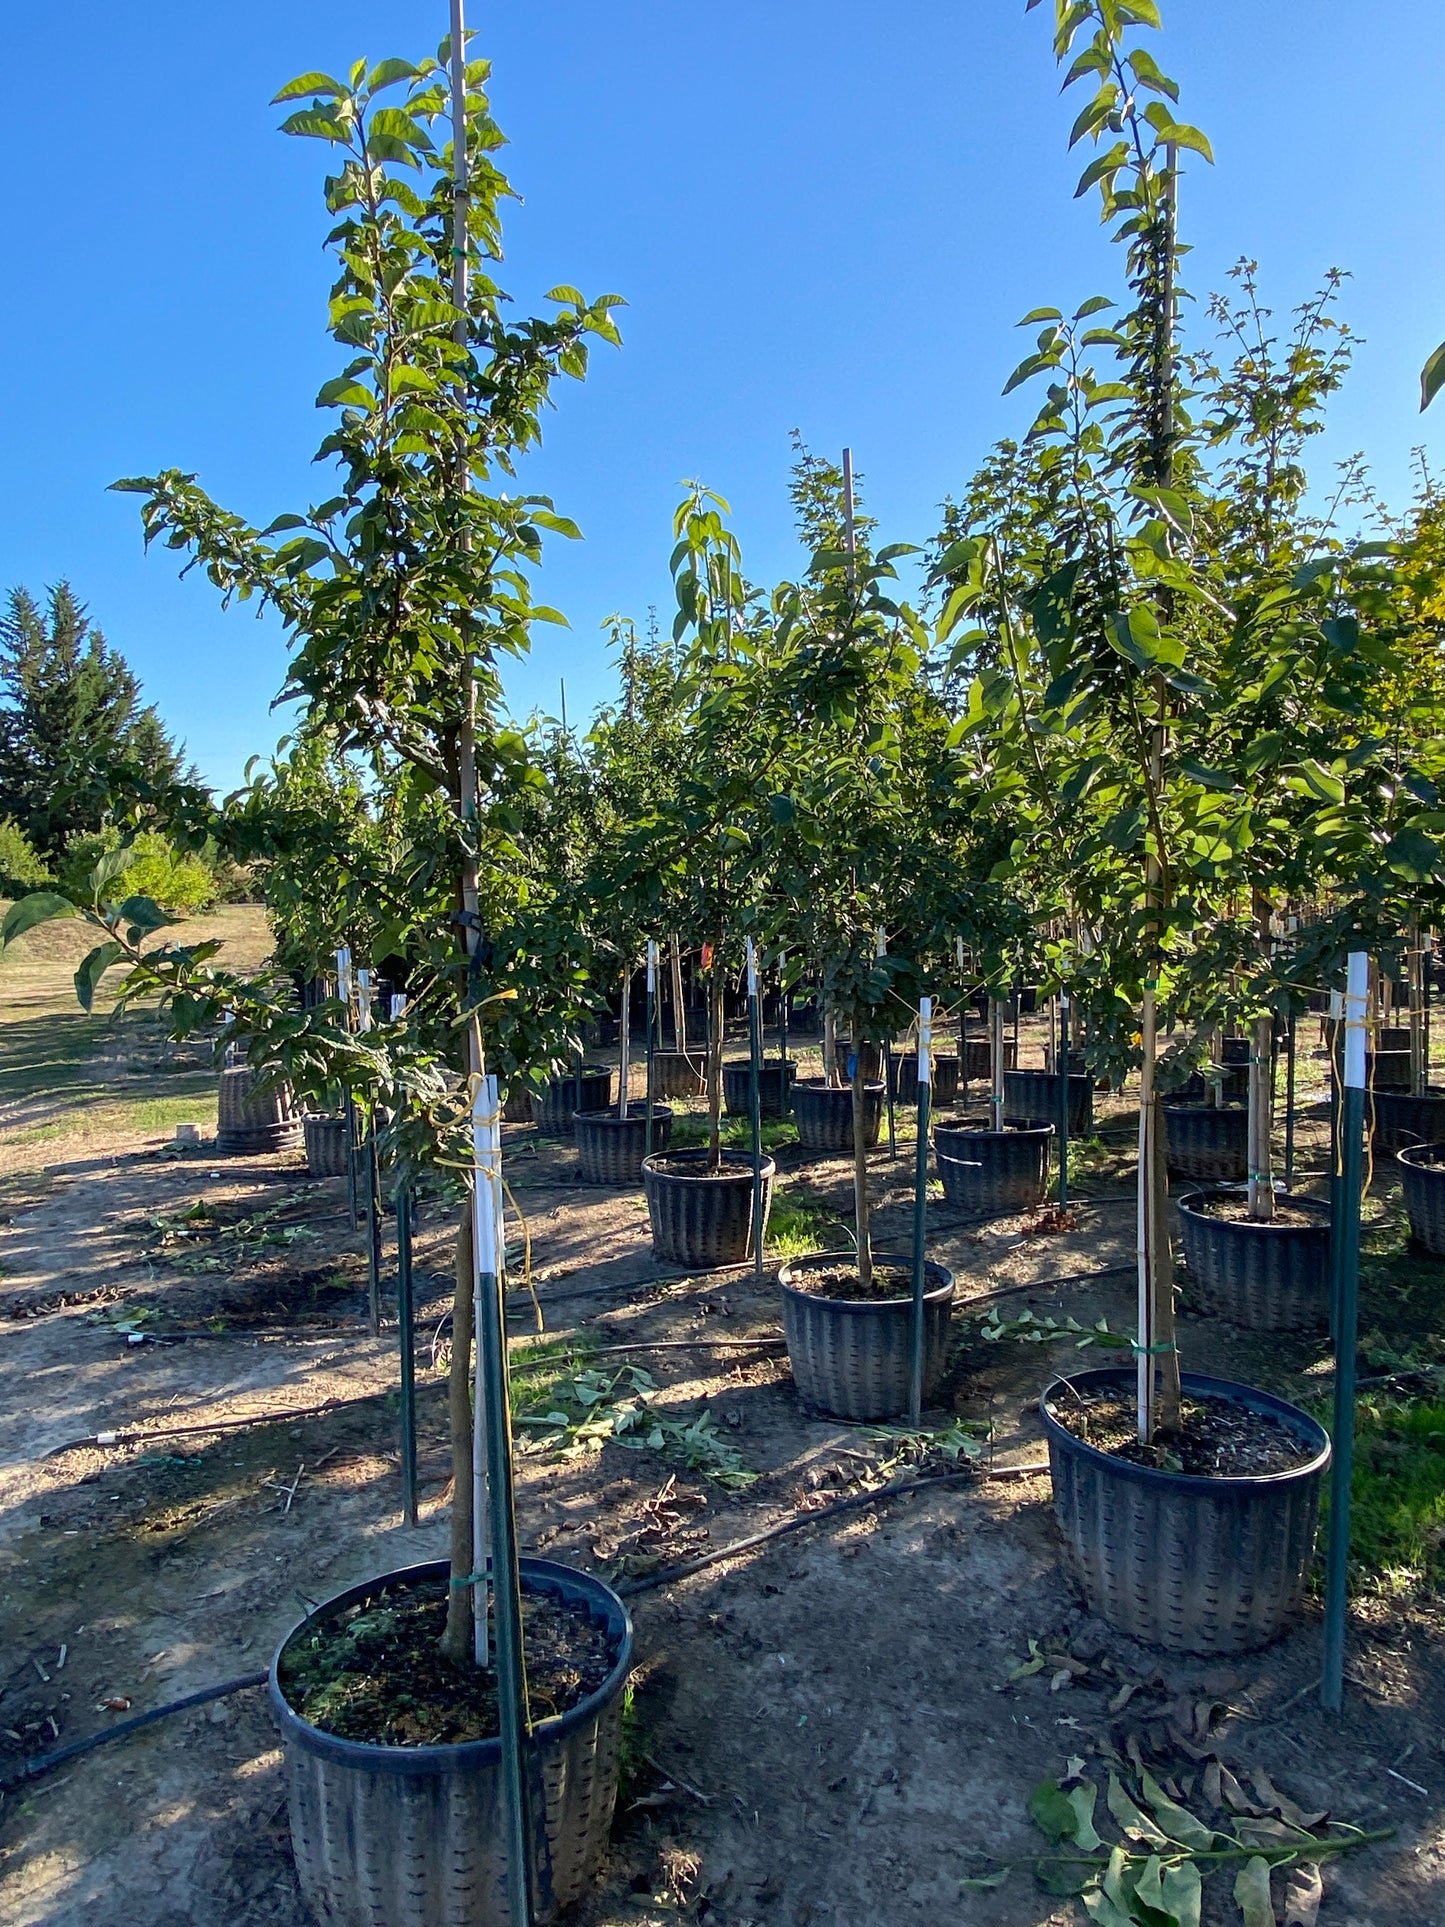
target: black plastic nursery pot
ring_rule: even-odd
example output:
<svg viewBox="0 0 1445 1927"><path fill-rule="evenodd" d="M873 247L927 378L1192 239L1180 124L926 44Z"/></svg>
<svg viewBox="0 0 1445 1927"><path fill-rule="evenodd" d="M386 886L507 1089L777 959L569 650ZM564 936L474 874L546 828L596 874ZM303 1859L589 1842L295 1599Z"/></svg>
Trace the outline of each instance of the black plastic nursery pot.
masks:
<svg viewBox="0 0 1445 1927"><path fill-rule="evenodd" d="M853 1094L851 1085L831 1086L820 1080L808 1079L795 1082L792 1093L793 1113L802 1149L816 1154L841 1155L853 1150ZM870 1148L877 1144L882 1121L884 1085L879 1081L864 1086L864 1115L866 1142Z"/></svg>
<svg viewBox="0 0 1445 1927"><path fill-rule="evenodd" d="M1410 1031L1408 1026L1380 1025L1377 1030L1375 1042L1376 1049L1382 1052L1404 1051L1408 1052L1410 1047Z"/></svg>
<svg viewBox="0 0 1445 1927"><path fill-rule="evenodd" d="M644 1100L630 1102L627 1117L620 1117L615 1110L575 1112L572 1122L579 1156L578 1175L583 1183L619 1187L634 1187L642 1181L642 1163L648 1153L647 1132L647 1106ZM652 1151L665 1152L670 1141L673 1113L669 1107L653 1104Z"/></svg>
<svg viewBox="0 0 1445 1927"><path fill-rule="evenodd" d="M656 1051L652 1058L655 1097L686 1099L704 1094L706 1088L705 1057L702 1052Z"/></svg>
<svg viewBox="0 0 1445 1927"><path fill-rule="evenodd" d="M1445 1143L1414 1146L1398 1152L1396 1159L1402 1183L1403 1198L1412 1237L1431 1254L1445 1258Z"/></svg>
<svg viewBox="0 0 1445 1927"><path fill-rule="evenodd" d="M218 1098L217 1151L226 1154L244 1155L298 1148L303 1141L303 1117L295 1110L291 1092L286 1085L272 1080L259 1093L256 1088L262 1081L263 1073L242 1065L221 1071Z"/></svg>
<svg viewBox="0 0 1445 1927"><path fill-rule="evenodd" d="M992 1073L991 1045L987 1038L967 1037L963 1047L963 1057L969 1082L988 1081ZM1005 1069L1011 1069L1017 1060L1013 1039L1008 1037L1005 1041L1004 1056Z"/></svg>
<svg viewBox="0 0 1445 1927"><path fill-rule="evenodd" d="M1220 1040L1220 1062L1225 1065L1248 1066L1252 1050L1252 1041L1248 1038L1227 1038Z"/></svg>
<svg viewBox="0 0 1445 1927"><path fill-rule="evenodd" d="M1418 1095L1377 1089L1373 1094L1373 1142L1376 1155L1391 1156L1410 1147L1445 1142L1445 1091L1432 1089Z"/></svg>
<svg viewBox="0 0 1445 1927"><path fill-rule="evenodd" d="M1043 1070L1006 1070L1003 1079L1003 1113L1005 1121L1034 1122L1054 1122L1059 1114L1059 1082L1057 1073ZM1068 1119L1070 1136L1085 1137L1092 1129L1092 1082L1087 1075L1070 1073L1068 1077Z"/></svg>
<svg viewBox="0 0 1445 1927"><path fill-rule="evenodd" d="M607 1067L584 1066L580 1075L572 1072L551 1079L542 1093L532 1090L530 1102L533 1121L541 1135L571 1136L573 1118L576 1112L606 1110L612 1101L613 1072Z"/></svg>
<svg viewBox="0 0 1445 1927"><path fill-rule="evenodd" d="M1310 1415L1271 1394L1197 1374L1182 1374L1184 1393L1225 1400L1284 1423L1311 1456L1288 1472L1215 1479L1137 1465L1092 1446L1065 1428L1054 1414L1065 1402L1100 1392L1134 1393L1135 1371L1116 1367L1077 1372L1048 1386L1040 1406L1049 1449L1055 1513L1063 1544L1065 1569L1090 1610L1130 1637L1177 1652L1227 1654L1263 1647L1283 1632L1298 1610L1314 1549L1320 1488L1332 1451L1327 1433Z"/></svg>
<svg viewBox="0 0 1445 1927"><path fill-rule="evenodd" d="M1184 1194L1178 1201L1182 1245L1191 1288L1202 1309L1252 1330L1303 1330L1329 1327L1330 1214L1327 1203L1291 1197L1288 1209L1308 1213L1312 1223L1260 1222L1222 1217L1207 1208L1211 1200L1241 1202L1246 1194L1236 1189L1217 1188Z"/></svg>
<svg viewBox="0 0 1445 1927"><path fill-rule="evenodd" d="M1402 1049L1377 1049L1372 1053L1370 1065L1370 1080L1375 1091L1409 1092L1411 1081L1411 1055L1408 1046Z"/></svg>
<svg viewBox="0 0 1445 1927"><path fill-rule="evenodd" d="M724 1150L719 1171L709 1172L707 1149L660 1153L644 1159L641 1167L655 1254L665 1262L688 1268L712 1268L745 1262L752 1254L754 1162L750 1154ZM776 1163L766 1156L762 1162L764 1230L770 1208Z"/></svg>
<svg viewBox="0 0 1445 1927"><path fill-rule="evenodd" d="M787 1115L791 1090L797 1074L797 1064L791 1057L786 1060L779 1058L764 1058L759 1071L760 1114L764 1118L777 1120ZM751 1066L747 1059L723 1063L723 1093L725 1109L730 1116L750 1116L751 1092Z"/></svg>
<svg viewBox="0 0 1445 1927"><path fill-rule="evenodd" d="M404 1747L346 1741L312 1726L288 1705L278 1675L288 1644L319 1621L375 1596L382 1588L448 1578L448 1562L434 1561L394 1571L351 1588L320 1607L289 1634L272 1661L268 1696L282 1735L293 1854L303 1894L318 1919L339 1927L508 1927L499 1742L496 1738L453 1745ZM619 1597L597 1578L545 1559L521 1558L522 1587L584 1604L593 1622L607 1627L618 1656L604 1684L565 1715L539 1721L526 1747L537 1920L545 1923L580 1897L605 1849L615 1806L624 1694L634 1642L630 1616Z"/></svg>
<svg viewBox="0 0 1445 1927"><path fill-rule="evenodd" d="M1050 1147L1056 1132L1052 1124L1016 1124L997 1131L939 1125L934 1132L935 1160L948 1202L958 1208L971 1213L1005 1214L1034 1208L1045 1200L1049 1187Z"/></svg>
<svg viewBox="0 0 1445 1927"><path fill-rule="evenodd" d="M1244 1181L1248 1173L1248 1112L1244 1107L1168 1103L1163 1106L1168 1175L1206 1184L1219 1184Z"/></svg>
<svg viewBox="0 0 1445 1927"><path fill-rule="evenodd" d="M809 1254L780 1268L785 1336L795 1382L804 1404L835 1417L855 1422L887 1420L907 1410L910 1398L912 1297L871 1300L829 1299L801 1288L796 1281L810 1270L856 1264L855 1251ZM946 1361L954 1280L950 1270L930 1260L925 1266L923 1395L926 1400L941 1380ZM910 1254L874 1251L874 1264L911 1268Z"/></svg>
<svg viewBox="0 0 1445 1927"><path fill-rule="evenodd" d="M303 1117L303 1125L308 1175L314 1178L345 1176L349 1150L349 1137L345 1115L308 1114Z"/></svg>
<svg viewBox="0 0 1445 1927"><path fill-rule="evenodd" d="M918 1102L918 1064L916 1048L904 1048L890 1063L891 1083L896 1102L903 1106L916 1106ZM960 1059L955 1055L934 1055L931 1065L932 1080L931 1103L934 1107L950 1107L957 1101L960 1073Z"/></svg>

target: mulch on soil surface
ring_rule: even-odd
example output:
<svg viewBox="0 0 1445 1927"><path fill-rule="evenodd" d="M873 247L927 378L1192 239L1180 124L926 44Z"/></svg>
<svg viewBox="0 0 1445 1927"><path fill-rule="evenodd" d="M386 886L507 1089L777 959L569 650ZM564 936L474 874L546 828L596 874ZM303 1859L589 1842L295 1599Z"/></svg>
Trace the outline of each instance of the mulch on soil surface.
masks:
<svg viewBox="0 0 1445 1927"><path fill-rule="evenodd" d="M854 1302L880 1302L912 1297L912 1273L904 1268L874 1265L870 1284L864 1288L855 1264L840 1264L834 1266L801 1269L788 1280L793 1288L821 1298ZM928 1289L936 1289L936 1283L930 1280Z"/></svg>

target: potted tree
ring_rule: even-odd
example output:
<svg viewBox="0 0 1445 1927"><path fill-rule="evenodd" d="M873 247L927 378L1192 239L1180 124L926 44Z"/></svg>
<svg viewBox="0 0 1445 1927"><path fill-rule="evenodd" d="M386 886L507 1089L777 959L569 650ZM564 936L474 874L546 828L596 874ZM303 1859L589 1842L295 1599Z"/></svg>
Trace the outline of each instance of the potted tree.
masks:
<svg viewBox="0 0 1445 1927"><path fill-rule="evenodd" d="M437 61L358 63L343 80L309 73L283 88L288 132L324 139L337 157L326 191L337 267L329 327L347 362L318 398L337 418L320 451L337 464L337 494L258 533L176 470L122 485L142 493L146 537L189 554L226 597L258 597L279 613L293 641L289 696L346 751L372 755L405 820L409 855L401 909L386 942L409 959L412 986L404 1018L356 1036L271 985L236 986L193 951L141 952L144 922L117 906L105 959L131 962L130 993L159 988L181 1024L225 999L260 1061L305 1082L358 1085L390 1113L392 1158L468 1169L468 1196L457 1232L451 1399L454 1482L451 1561L371 1577L308 1614L272 1664L272 1702L284 1732L297 1866L311 1905L331 1918L379 1924L409 1914L479 1923L536 1912L547 1916L579 1894L605 1840L613 1800L630 1627L620 1601L598 1581L546 1561L517 1560L496 1224L496 1072L508 1077L558 1057L581 1012L585 961L565 911L537 885L515 836L525 797L546 781L522 733L502 720L499 662L526 649L534 618L527 571L547 532L573 533L544 499L495 490L538 436L540 414L558 377L583 375L589 338L616 340L613 301L556 290L548 316L514 321L487 270L500 251L499 205L509 190L492 157L501 139L487 111L485 62L467 63L456 3L453 36ZM550 1691L533 1631L547 1625L570 1652L574 1684L544 1715L527 1688ZM473 1517L474 1462L486 1516ZM468 1382L475 1337L479 1413Z"/></svg>

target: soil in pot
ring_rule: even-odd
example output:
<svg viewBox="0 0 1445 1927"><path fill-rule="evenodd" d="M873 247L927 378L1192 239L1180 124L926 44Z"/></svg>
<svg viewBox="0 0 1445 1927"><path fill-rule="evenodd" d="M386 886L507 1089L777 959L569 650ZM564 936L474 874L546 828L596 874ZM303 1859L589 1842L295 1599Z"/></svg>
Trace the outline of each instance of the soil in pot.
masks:
<svg viewBox="0 0 1445 1927"><path fill-rule="evenodd" d="M318 1729L349 1741L402 1747L456 1744L495 1737L498 1732L496 1681L492 1671L454 1662L442 1655L438 1643L446 1618L447 1582L437 1579L384 1589L318 1625L309 1621L282 1651L278 1669L280 1687L292 1709ZM524 1648L530 1709L535 1720L564 1714L604 1684L618 1657L614 1640L580 1602L524 1591L522 1603Z"/></svg>
<svg viewBox="0 0 1445 1927"><path fill-rule="evenodd" d="M1181 1399L1179 1433L1150 1447L1139 1440L1135 1403L1127 1396L1109 1392L1054 1404L1053 1415L1061 1426L1099 1451L1128 1462L1203 1478L1244 1478L1277 1474L1308 1464L1316 1454L1286 1426L1271 1416L1222 1399L1186 1395Z"/></svg>
<svg viewBox="0 0 1445 1927"><path fill-rule="evenodd" d="M1250 1219L1247 1197L1202 1193L1191 1196L1190 1207L1199 1214L1233 1223L1259 1222ZM1276 1196L1271 1223L1284 1226L1318 1228L1321 1222L1318 1213L1287 1198Z"/></svg>
<svg viewBox="0 0 1445 1927"><path fill-rule="evenodd" d="M871 1283L866 1290L862 1285L856 1265L841 1261L830 1267L800 1269L790 1281L794 1288L825 1299L872 1303L912 1297L912 1272L901 1267L874 1264Z"/></svg>

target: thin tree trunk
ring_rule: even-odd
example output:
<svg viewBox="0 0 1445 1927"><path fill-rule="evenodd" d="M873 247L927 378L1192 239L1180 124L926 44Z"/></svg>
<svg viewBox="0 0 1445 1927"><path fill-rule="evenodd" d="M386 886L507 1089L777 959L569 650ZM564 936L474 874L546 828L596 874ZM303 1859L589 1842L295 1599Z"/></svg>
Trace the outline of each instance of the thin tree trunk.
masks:
<svg viewBox="0 0 1445 1927"><path fill-rule="evenodd" d="M831 1087L840 1084L837 1061L837 1037L836 1016L832 1009L824 1010L822 1048L824 1082Z"/></svg>
<svg viewBox="0 0 1445 1927"><path fill-rule="evenodd" d="M707 1070L707 1088L709 1111L709 1169L716 1172L721 1166L722 1069L724 1046L725 1008L725 989L720 939L714 946L711 979L709 990L710 1008L709 1040Z"/></svg>
<svg viewBox="0 0 1445 1927"><path fill-rule="evenodd" d="M630 964L623 968L619 1035L620 1055L618 1117L627 1118L630 1092L630 1002L632 971Z"/></svg>
<svg viewBox="0 0 1445 1927"><path fill-rule="evenodd" d="M453 1489L450 1517L450 1560L453 1579L472 1572L473 1544L473 1419L470 1383L473 1342L473 1294L474 1286L472 1204L469 1197L463 1208L455 1239L455 1282L448 1410L452 1449ZM471 1656L473 1640L473 1610L470 1588L449 1588L445 1628L440 1643L443 1654L461 1664Z"/></svg>
<svg viewBox="0 0 1445 1927"><path fill-rule="evenodd" d="M675 934L671 939L671 978L675 1049L681 1053L686 1053L688 1043L680 941Z"/></svg>
<svg viewBox="0 0 1445 1927"><path fill-rule="evenodd" d="M857 1263L860 1285L865 1295L871 1286L873 1273L871 1245L866 1106L863 1043L861 1037L855 1037L852 1085L855 1215L857 1239Z"/></svg>
<svg viewBox="0 0 1445 1927"><path fill-rule="evenodd" d="M1168 1178L1164 1112L1157 1084L1157 975L1160 965L1159 926L1153 921L1146 931L1145 981L1141 1011L1141 1072L1138 1237L1138 1424L1140 1440L1150 1444L1177 1431L1179 1419L1179 1365L1175 1346L1174 1271L1168 1228ZM1158 719L1151 733L1149 781L1153 797L1162 795L1166 699L1162 679L1157 680ZM1164 888L1163 864L1157 849L1146 858L1145 897L1151 910L1161 906Z"/></svg>
<svg viewBox="0 0 1445 1927"><path fill-rule="evenodd" d="M990 1128L996 1131L1003 1128L1006 1011L1003 1000L990 996L988 1004L989 1018L991 1091L991 1113Z"/></svg>
<svg viewBox="0 0 1445 1927"><path fill-rule="evenodd" d="M1251 1222L1271 1222L1274 1215L1272 1156L1272 1096L1273 1020L1268 1015L1255 1020L1250 1053L1248 1088L1248 1209ZM1271 944L1269 903L1262 892L1255 890L1253 901L1261 963L1268 966Z"/></svg>
<svg viewBox="0 0 1445 1927"><path fill-rule="evenodd" d="M1410 1079L1412 1095L1421 1095L1428 1086L1428 1067L1426 1059L1426 1034L1424 1024L1424 1001L1422 995L1423 972L1420 928L1418 916L1412 915L1408 924L1409 966L1408 975L1410 1042Z"/></svg>

